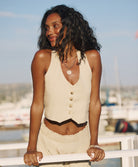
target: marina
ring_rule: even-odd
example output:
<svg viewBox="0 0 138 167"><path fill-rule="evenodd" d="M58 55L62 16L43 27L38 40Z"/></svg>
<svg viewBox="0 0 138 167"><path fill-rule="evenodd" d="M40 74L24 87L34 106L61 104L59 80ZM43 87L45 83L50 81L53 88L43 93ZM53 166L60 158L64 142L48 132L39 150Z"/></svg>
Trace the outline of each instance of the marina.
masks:
<svg viewBox="0 0 138 167"><path fill-rule="evenodd" d="M107 103L102 106L102 110L100 119L99 132L99 142L106 152L106 156L104 160L100 162L96 162L92 163L92 167L111 167L109 166L116 167L138 167L138 134L137 136L138 128L138 107L136 99L125 99L121 102L124 105L119 105L117 97L113 96L113 93L109 92L111 93L107 97L107 93L103 92L102 93L101 97L105 97L103 101L108 101L108 105ZM0 167L6 167L10 166L15 167L25 167L23 160L23 156L26 151L27 143L29 135L30 103L31 104L32 93L28 91L25 96L18 101L13 103L7 102L1 104L0 107ZM55 162L69 161L90 160L86 153L81 154L65 155L55 157L55 156L48 157L44 157L41 163L48 162L52 163ZM133 127L133 132L121 133L115 131L118 120L124 120L128 123ZM125 125L120 124L121 128Z"/></svg>

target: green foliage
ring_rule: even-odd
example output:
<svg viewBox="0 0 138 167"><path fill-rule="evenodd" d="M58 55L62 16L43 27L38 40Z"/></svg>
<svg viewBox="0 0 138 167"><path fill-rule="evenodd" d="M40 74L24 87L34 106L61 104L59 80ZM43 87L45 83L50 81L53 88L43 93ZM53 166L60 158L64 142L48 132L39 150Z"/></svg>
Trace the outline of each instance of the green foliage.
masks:
<svg viewBox="0 0 138 167"><path fill-rule="evenodd" d="M31 92L32 88L31 84L1 84L0 87L0 103L5 102L5 101L8 102L16 102L20 100L24 95L30 92Z"/></svg>

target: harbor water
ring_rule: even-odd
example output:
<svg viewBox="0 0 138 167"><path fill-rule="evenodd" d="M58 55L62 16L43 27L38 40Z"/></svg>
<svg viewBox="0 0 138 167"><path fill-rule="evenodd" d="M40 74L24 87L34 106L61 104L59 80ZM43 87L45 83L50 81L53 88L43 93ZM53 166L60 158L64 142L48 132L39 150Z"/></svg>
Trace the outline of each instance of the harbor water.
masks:
<svg viewBox="0 0 138 167"><path fill-rule="evenodd" d="M0 130L0 144L11 143L16 143L25 142L25 136L27 136L29 132L28 129L16 129L12 130ZM119 158L115 158L117 159L107 159L100 162L96 162L92 163L92 167L121 167L121 159ZM23 156L26 150L27 149L23 149L21 150L20 150L0 151L0 158L5 158L12 157ZM15 165L13 166L9 166L11 167L27 167L27 165L19 165L15 166ZM110 148L107 149L110 150ZM8 166L4 166L7 167L8 167Z"/></svg>

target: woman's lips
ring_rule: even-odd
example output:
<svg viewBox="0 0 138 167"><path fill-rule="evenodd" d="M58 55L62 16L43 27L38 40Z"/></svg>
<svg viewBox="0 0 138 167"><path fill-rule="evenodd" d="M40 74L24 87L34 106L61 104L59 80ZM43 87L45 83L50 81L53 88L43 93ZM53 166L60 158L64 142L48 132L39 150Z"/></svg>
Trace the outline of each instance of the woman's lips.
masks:
<svg viewBox="0 0 138 167"><path fill-rule="evenodd" d="M48 38L50 42L56 41L57 38L55 36L51 36Z"/></svg>

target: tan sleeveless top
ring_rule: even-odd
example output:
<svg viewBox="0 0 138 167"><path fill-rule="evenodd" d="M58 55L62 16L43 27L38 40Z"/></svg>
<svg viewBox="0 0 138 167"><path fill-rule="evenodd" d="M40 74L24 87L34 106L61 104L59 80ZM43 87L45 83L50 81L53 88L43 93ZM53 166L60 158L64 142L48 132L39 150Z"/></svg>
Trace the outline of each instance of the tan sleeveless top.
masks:
<svg viewBox="0 0 138 167"><path fill-rule="evenodd" d="M85 61L81 61L81 63L79 66L79 79L76 84L72 85L65 77L62 71L61 67L61 63L59 59L59 57L55 51L51 51L51 60L50 65L46 74L45 75L45 94L44 98L45 110L45 117L48 119L59 122L60 123L66 120L71 119L78 123L79 124L88 121L88 115L90 99L91 89L91 85L92 73L88 62L87 57L86 57ZM81 52L77 50L77 54L78 60L80 60Z"/></svg>

